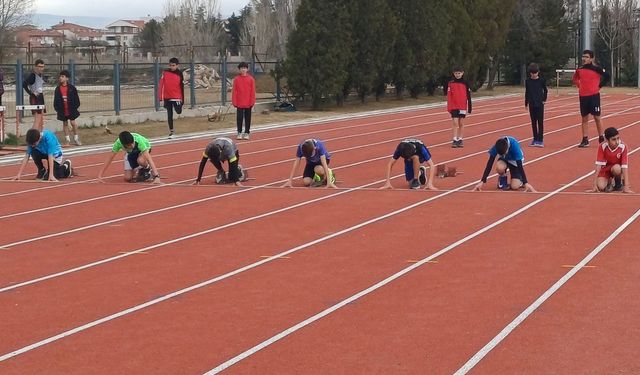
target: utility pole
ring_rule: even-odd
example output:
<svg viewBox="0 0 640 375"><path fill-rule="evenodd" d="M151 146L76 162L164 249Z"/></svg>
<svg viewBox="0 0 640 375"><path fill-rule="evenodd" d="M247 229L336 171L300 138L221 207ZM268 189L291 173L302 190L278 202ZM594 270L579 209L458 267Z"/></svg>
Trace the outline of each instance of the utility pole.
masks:
<svg viewBox="0 0 640 375"><path fill-rule="evenodd" d="M588 49L592 49L591 46L591 0L581 0L582 16L582 50Z"/></svg>

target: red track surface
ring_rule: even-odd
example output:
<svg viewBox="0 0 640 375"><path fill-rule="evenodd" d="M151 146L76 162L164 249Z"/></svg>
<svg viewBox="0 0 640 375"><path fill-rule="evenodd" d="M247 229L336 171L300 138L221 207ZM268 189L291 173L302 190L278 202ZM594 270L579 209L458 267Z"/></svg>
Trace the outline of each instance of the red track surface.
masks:
<svg viewBox="0 0 640 375"><path fill-rule="evenodd" d="M59 184L0 182L0 224L4 229L0 245L0 374L204 373L221 365L230 373L314 374L394 373L451 374L464 367L477 374L610 373L634 374L640 372L637 286L640 278L637 242L640 226L635 221L607 242L603 242L640 208L639 195L582 193L591 186L596 144L585 150L574 147L580 136L577 97L557 97L546 104L545 149L525 147L527 176L540 193L496 192L491 178L484 193L469 192L486 163L486 151L499 135L511 134L528 146L531 129L520 96L476 102L474 114L466 121L464 149L450 149L450 118L440 107L253 132L252 140L239 143L242 162L254 179L243 189L209 186L190 187L206 138L153 146L166 186L120 184L121 160L111 166L109 184L91 183L106 154L96 153L72 158L81 176ZM379 191L385 166L399 138L417 135L427 143L436 162L458 167L459 177L436 180L439 192L407 191L402 177L394 178L395 191ZM326 140L341 189L278 189L288 174L297 142L311 135ZM605 125L621 128L622 138L634 151L640 144L640 96L604 95ZM508 334L499 333L602 242L601 251ZM0 167L0 178L14 175L16 165ZM631 155L631 177L635 183L635 165L640 157ZM496 336L496 345L485 347Z"/></svg>

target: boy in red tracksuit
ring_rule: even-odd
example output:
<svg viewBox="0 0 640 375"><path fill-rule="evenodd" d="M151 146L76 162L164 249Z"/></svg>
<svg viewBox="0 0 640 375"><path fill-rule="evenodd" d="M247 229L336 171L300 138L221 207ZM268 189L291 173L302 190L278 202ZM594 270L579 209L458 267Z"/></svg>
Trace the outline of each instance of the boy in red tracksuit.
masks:
<svg viewBox="0 0 640 375"><path fill-rule="evenodd" d="M573 81L579 90L580 110L582 118L582 140L578 147L583 148L588 147L589 143L588 136L588 118L589 114L593 115L594 120L596 124L600 143L604 142L604 137L602 132L600 98L599 89L606 84L610 77L609 73L605 72L602 68L594 64L594 52L590 50L584 50L582 54L582 59L583 65L574 72Z"/></svg>
<svg viewBox="0 0 640 375"><path fill-rule="evenodd" d="M184 84L182 71L178 68L179 60L174 57L169 60L169 69L164 70L159 83L159 93L158 97L160 101L164 101L164 106L167 111L168 124L170 133L168 138L172 139L175 135L173 124L173 113L174 109L177 114L181 114L184 101Z"/></svg>
<svg viewBox="0 0 640 375"><path fill-rule="evenodd" d="M463 148L463 120L466 116L466 114L472 112L471 90L468 82L463 78L464 72L463 68L459 67L454 67L453 72L454 79L449 81L447 89L447 110L451 115L453 122L452 128L453 134L452 148Z"/></svg>
<svg viewBox="0 0 640 375"><path fill-rule="evenodd" d="M240 74L234 78L232 90L232 105L237 108L237 139L250 139L250 134L251 116L252 108L255 104L256 100L255 93L255 82L253 77L248 74L248 64L245 62L241 62L238 66ZM243 119L244 121L244 133L243 130Z"/></svg>

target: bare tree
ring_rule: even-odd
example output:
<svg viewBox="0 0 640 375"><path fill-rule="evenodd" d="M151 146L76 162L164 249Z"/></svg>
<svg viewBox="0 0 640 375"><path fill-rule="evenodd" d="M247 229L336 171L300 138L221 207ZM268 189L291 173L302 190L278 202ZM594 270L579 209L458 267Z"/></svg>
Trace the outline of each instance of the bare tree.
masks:
<svg viewBox="0 0 640 375"><path fill-rule="evenodd" d="M165 17L163 23L162 34L163 44L168 53L178 56L184 56L190 53L189 47L195 46L194 57L203 58L211 58L216 53L221 51L224 34L224 29L218 11L219 7L218 0L169 0L165 5Z"/></svg>
<svg viewBox="0 0 640 375"><path fill-rule="evenodd" d="M34 0L0 0L0 46L5 46L11 43L8 43L13 40L13 36L16 28L22 26L26 25L30 22L34 4ZM1 47L0 48L0 58L2 54Z"/></svg>
<svg viewBox="0 0 640 375"><path fill-rule="evenodd" d="M611 86L615 88L615 77L614 70L618 68L616 63L616 55L619 55L621 47L628 43L630 36L629 30L634 26L633 11L636 7L636 0L596 0L597 33L610 51L611 82Z"/></svg>
<svg viewBox="0 0 640 375"><path fill-rule="evenodd" d="M249 44L255 36L255 49L260 53L267 54L270 58L283 59L286 55L286 43L290 33L295 27L295 12L301 0L252 0L251 4L252 10L250 20L247 24L247 28L244 38L245 44Z"/></svg>

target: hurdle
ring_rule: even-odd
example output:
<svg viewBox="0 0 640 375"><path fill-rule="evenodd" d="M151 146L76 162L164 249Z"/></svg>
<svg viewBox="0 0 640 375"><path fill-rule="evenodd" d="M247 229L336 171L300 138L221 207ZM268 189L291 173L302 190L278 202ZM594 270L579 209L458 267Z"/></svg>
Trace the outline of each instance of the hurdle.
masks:
<svg viewBox="0 0 640 375"><path fill-rule="evenodd" d="M43 110L45 109L45 105L39 104L41 105L17 105L16 108L16 138L19 138L20 134L20 133L19 129L22 111L27 110Z"/></svg>

